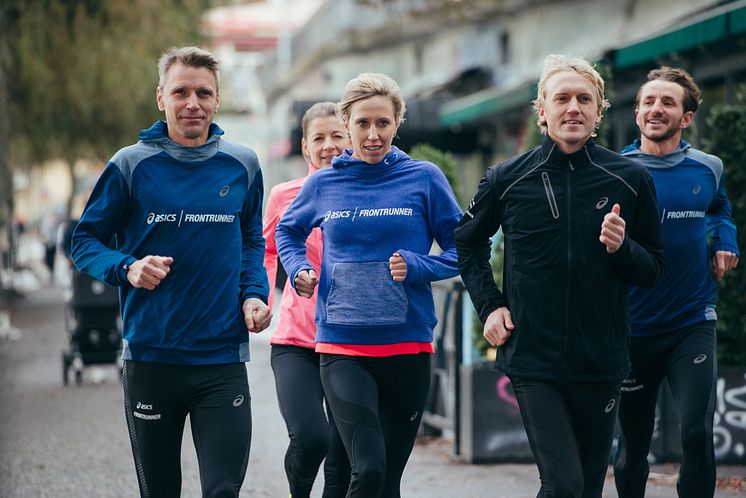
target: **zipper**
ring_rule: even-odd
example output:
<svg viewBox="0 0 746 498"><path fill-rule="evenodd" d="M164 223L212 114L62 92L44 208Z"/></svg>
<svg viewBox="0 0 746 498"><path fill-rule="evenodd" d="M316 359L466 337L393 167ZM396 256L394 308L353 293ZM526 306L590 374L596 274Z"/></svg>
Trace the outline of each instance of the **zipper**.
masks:
<svg viewBox="0 0 746 498"><path fill-rule="evenodd" d="M541 176L542 176L543 183L548 200L552 215L555 220L559 219L559 212L556 200L551 184L549 176L547 172L542 172Z"/></svg>
<svg viewBox="0 0 746 498"><path fill-rule="evenodd" d="M562 379L566 379L568 366L567 355L569 336L570 297L571 285L571 271L573 254L572 249L572 232L571 228L572 222L572 215L571 204L572 194L571 175L574 170L572 162L568 161L568 167L566 175L566 195L567 213L566 217L567 233L567 269L566 288L565 311L565 317L563 353L563 364Z"/></svg>

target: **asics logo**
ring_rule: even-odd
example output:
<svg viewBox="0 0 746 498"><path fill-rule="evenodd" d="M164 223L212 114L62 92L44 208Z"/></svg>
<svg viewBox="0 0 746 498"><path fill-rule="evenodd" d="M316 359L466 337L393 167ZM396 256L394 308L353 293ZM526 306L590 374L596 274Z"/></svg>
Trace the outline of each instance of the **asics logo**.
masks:
<svg viewBox="0 0 746 498"><path fill-rule="evenodd" d="M238 395L233 401L232 403L234 407L237 407L244 403L244 396L242 395Z"/></svg>
<svg viewBox="0 0 746 498"><path fill-rule="evenodd" d="M701 354L694 358L693 363L695 364L699 364L703 362L707 359L707 355L705 354Z"/></svg>
<svg viewBox="0 0 746 498"><path fill-rule="evenodd" d="M692 189L692 194L697 195L701 190L701 185L695 185Z"/></svg>
<svg viewBox="0 0 746 498"><path fill-rule="evenodd" d="M225 186L221 188L218 195L222 198L227 196L230 190L230 186Z"/></svg>
<svg viewBox="0 0 746 498"><path fill-rule="evenodd" d="M599 199L595 206L596 209L599 210L603 208L607 205L609 201L608 197L603 197Z"/></svg>
<svg viewBox="0 0 746 498"><path fill-rule="evenodd" d="M149 224L163 222L177 222L177 217L175 213L171 213L157 214L152 212L148 214L146 222Z"/></svg>
<svg viewBox="0 0 746 498"><path fill-rule="evenodd" d="M616 403L616 401L615 399L611 399L607 404L604 409L605 414L606 413L610 413L613 409Z"/></svg>
<svg viewBox="0 0 746 498"><path fill-rule="evenodd" d="M153 405L151 404L146 404L139 402L138 402L136 406L136 409L147 410L151 410L153 409Z"/></svg>
<svg viewBox="0 0 746 498"><path fill-rule="evenodd" d="M415 421L419 413L418 411L415 411L410 418L410 421Z"/></svg>

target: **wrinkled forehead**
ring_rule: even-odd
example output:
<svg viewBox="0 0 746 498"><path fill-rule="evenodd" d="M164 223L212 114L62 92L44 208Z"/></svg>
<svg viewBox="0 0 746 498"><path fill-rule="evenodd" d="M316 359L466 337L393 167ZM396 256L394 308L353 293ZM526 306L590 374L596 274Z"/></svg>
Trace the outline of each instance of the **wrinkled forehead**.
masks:
<svg viewBox="0 0 746 498"><path fill-rule="evenodd" d="M207 67L186 65L181 63L174 63L164 74L163 87L175 85L201 88L207 88L213 90L217 90L218 86L217 77L215 73Z"/></svg>

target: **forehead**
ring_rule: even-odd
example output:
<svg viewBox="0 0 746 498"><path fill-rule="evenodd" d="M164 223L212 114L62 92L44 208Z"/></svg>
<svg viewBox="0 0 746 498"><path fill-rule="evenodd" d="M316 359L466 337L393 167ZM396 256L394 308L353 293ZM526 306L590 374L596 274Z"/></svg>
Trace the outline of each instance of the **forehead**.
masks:
<svg viewBox="0 0 746 498"><path fill-rule="evenodd" d="M322 116L312 119L308 124L308 134L310 135L318 133L327 133L342 130L342 124L336 116Z"/></svg>
<svg viewBox="0 0 746 498"><path fill-rule="evenodd" d="M684 90L681 86L674 82L661 80L655 80L645 83L640 90L640 99L659 97L666 97L671 98L679 102L683 101Z"/></svg>
<svg viewBox="0 0 746 498"><path fill-rule="evenodd" d="M376 95L357 102L356 102L351 106L350 111L351 117L362 116L382 116L393 118L394 116L394 104L390 97L380 95Z"/></svg>
<svg viewBox="0 0 746 498"><path fill-rule="evenodd" d="M551 96L559 93L584 94L591 94L595 99L596 89L592 81L574 70L563 70L552 75L545 83L546 95Z"/></svg>
<svg viewBox="0 0 746 498"><path fill-rule="evenodd" d="M165 74L164 86L169 87L179 86L206 87L214 90L217 86L216 78L212 71L205 67L195 67L177 63L171 66Z"/></svg>

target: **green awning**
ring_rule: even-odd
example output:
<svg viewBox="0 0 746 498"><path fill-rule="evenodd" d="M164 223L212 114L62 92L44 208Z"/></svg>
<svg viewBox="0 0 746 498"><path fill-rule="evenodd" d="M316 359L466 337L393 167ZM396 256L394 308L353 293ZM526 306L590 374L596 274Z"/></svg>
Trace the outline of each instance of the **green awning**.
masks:
<svg viewBox="0 0 746 498"><path fill-rule="evenodd" d="M730 29L733 34L738 34L746 32L746 7L729 13Z"/></svg>
<svg viewBox="0 0 746 498"><path fill-rule="evenodd" d="M720 14L649 39L617 50L614 57L616 68L624 68L644 63L673 52L682 51L726 39L730 36L746 32L746 7L741 6L726 13L719 9Z"/></svg>
<svg viewBox="0 0 746 498"><path fill-rule="evenodd" d="M536 97L536 82L530 82L508 90L493 88L451 101L442 107L439 114L439 121L441 125L446 126L472 121L481 117L492 115L522 107L528 108Z"/></svg>

